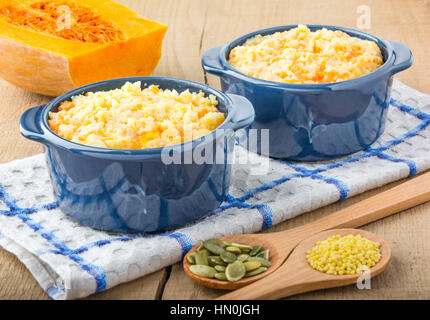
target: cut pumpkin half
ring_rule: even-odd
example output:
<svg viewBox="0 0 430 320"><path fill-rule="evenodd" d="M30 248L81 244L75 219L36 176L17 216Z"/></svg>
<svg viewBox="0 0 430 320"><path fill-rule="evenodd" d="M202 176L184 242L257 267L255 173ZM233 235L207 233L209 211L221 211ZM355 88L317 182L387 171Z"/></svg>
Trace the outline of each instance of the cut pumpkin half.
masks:
<svg viewBox="0 0 430 320"><path fill-rule="evenodd" d="M0 76L9 82L22 88L45 95L56 96L82 85L108 79L131 76L147 76L154 70L161 56L162 41L167 29L165 25L142 18L138 14L118 3L110 0L0 0Z"/></svg>

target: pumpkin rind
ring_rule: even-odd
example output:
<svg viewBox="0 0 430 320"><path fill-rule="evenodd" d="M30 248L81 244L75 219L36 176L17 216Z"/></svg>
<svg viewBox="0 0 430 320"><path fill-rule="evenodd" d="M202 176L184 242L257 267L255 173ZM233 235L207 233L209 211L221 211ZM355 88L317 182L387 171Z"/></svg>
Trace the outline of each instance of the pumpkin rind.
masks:
<svg viewBox="0 0 430 320"><path fill-rule="evenodd" d="M0 77L9 82L19 87L42 94L51 96L55 96L68 91L75 87L69 73L68 60L63 56L48 51L44 51L24 44L19 43L0 37Z"/></svg>
<svg viewBox="0 0 430 320"><path fill-rule="evenodd" d="M76 2L92 8L106 19L116 24L126 35L125 40L102 43L90 43L74 40L68 40L45 33L18 26L8 23L0 17L0 77L17 86L35 92L52 96L56 96L82 85L107 79L128 76L145 76L150 74L156 66L161 56L162 41L167 29L165 25L142 18L129 9L111 0L62 0L61 2ZM11 2L4 0L0 0L0 7ZM38 2L42 0L24 0L24 2Z"/></svg>

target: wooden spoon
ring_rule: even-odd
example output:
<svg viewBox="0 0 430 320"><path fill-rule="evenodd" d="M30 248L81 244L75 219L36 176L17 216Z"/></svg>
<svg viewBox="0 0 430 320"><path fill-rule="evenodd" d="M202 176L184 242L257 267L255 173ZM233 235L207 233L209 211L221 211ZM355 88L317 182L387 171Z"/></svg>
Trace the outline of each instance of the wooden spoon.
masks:
<svg viewBox="0 0 430 320"><path fill-rule="evenodd" d="M363 230L353 229L334 229L319 233L308 238L301 242L294 250L284 263L274 272L262 279L247 286L226 294L216 299L222 300L245 299L277 299L305 292L321 289L348 285L355 283L364 275L360 273L352 275L330 275L313 269L306 260L306 252L312 248L317 241L322 241L333 235L339 235L344 236L350 234L356 235L359 234L369 240L380 243L381 260L371 268L369 276L373 277L385 270L391 258L391 249L384 239L372 233Z"/></svg>
<svg viewBox="0 0 430 320"><path fill-rule="evenodd" d="M430 200L430 172L428 172L405 182L395 187L362 201L308 224L285 231L270 233L235 235L227 236L221 238L233 242L241 242L251 245L260 244L270 250L270 257L271 267L261 274L234 282L223 281L212 279L204 278L191 273L187 259L184 257L183 263L184 271L196 282L207 287L218 289L231 290L237 289L268 276L282 265L295 247L303 240L315 234L329 229L340 228L355 228L423 203ZM189 253L194 251L198 248L198 245L190 249Z"/></svg>

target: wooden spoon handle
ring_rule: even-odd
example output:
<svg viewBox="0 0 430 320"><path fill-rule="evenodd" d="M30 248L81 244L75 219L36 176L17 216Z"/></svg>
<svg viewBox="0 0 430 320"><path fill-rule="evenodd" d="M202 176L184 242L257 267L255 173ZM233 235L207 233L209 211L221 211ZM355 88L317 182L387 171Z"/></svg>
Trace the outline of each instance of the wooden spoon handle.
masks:
<svg viewBox="0 0 430 320"><path fill-rule="evenodd" d="M313 222L290 230L283 231L278 233L280 238L288 234L295 233L298 238L313 234L324 230L336 228L353 228L361 226L380 219L395 213L405 210L425 202L430 201L430 171L417 177L411 179L397 186L364 200L350 206Z"/></svg>
<svg viewBox="0 0 430 320"><path fill-rule="evenodd" d="M271 300L284 298L298 294L321 289L335 287L350 284L352 281L319 281L312 277L308 278L310 274L303 274L303 278L301 278L300 270L297 275L294 267L293 267L291 267L292 273L280 272L274 272L259 280L246 286L225 294L215 299L218 300Z"/></svg>
<svg viewBox="0 0 430 320"><path fill-rule="evenodd" d="M324 287L310 280L310 283L306 283L305 279L302 281L298 281L297 276L274 272L257 281L246 286L228 293L227 293L215 299L218 300L271 300L283 298L293 295L323 288Z"/></svg>

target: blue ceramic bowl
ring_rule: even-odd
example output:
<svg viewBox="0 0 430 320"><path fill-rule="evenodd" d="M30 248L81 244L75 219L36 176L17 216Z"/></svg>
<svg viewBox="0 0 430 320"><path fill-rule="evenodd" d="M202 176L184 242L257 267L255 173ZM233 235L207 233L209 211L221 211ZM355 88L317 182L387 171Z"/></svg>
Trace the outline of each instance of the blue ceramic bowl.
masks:
<svg viewBox="0 0 430 320"><path fill-rule="evenodd" d="M324 160L346 155L365 149L375 141L383 132L390 96L393 75L412 65L412 54L406 45L397 42L386 41L360 31L340 27L317 25L307 25L312 31L323 28L342 31L352 36L376 42L383 54L384 64L372 73L353 79L341 82L321 84L296 84L280 83L262 80L245 75L232 67L227 61L230 51L235 47L243 44L246 40L259 34L266 35L296 27L298 25L287 25L256 31L245 35L227 44L209 49L203 54L202 63L204 70L220 77L223 92L236 94L244 96L252 103L255 110L255 120L249 128L258 129L269 129L268 150L260 134L256 134L258 142L254 148L247 142L249 134L240 142L253 151L276 158L296 160Z"/></svg>
<svg viewBox="0 0 430 320"><path fill-rule="evenodd" d="M227 195L230 182L231 163L229 159L234 147L234 131L250 124L254 118L254 111L251 104L245 98L232 94L226 95L219 91L199 83L179 79L155 77L133 77L103 81L91 84L75 89L58 97L46 105L27 110L22 116L20 122L20 131L26 137L44 144L47 163L55 196L63 212L78 222L97 229L122 232L157 232L177 227L199 219L218 207ZM127 81L141 81L143 88L153 84L165 89L175 89L180 92L188 89L192 92L202 92L216 96L219 102L218 109L226 114L226 119L219 127L206 136L171 147L135 150L105 149L78 144L62 138L49 129L47 122L49 111L56 111L61 102L70 100L72 96L88 92L103 91L121 87Z"/></svg>

